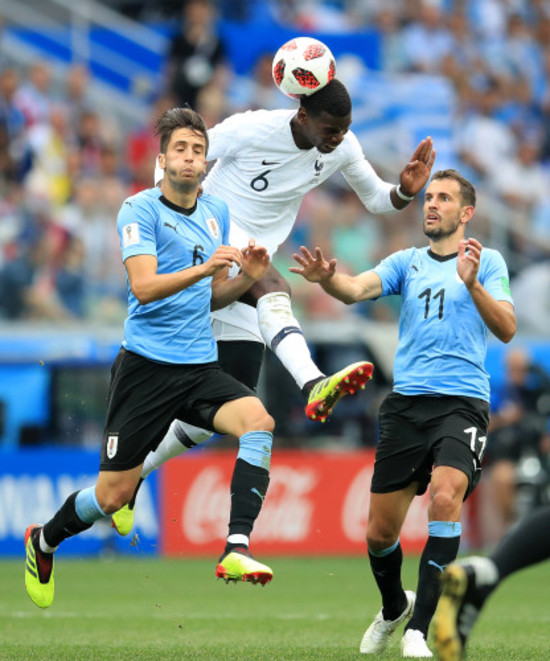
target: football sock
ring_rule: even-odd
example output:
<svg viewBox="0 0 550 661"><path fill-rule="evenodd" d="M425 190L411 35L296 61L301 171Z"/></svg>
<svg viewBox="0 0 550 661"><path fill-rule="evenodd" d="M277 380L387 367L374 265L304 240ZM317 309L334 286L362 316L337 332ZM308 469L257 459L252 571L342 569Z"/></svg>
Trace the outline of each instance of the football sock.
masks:
<svg viewBox="0 0 550 661"><path fill-rule="evenodd" d="M550 507L543 507L513 527L505 536L489 556L496 566L501 580L514 572L542 561L550 557Z"/></svg>
<svg viewBox="0 0 550 661"><path fill-rule="evenodd" d="M231 483L231 505L227 551L229 547L242 546L242 542L237 544L228 540L234 535L243 535L249 538L255 522L261 510L269 483L269 472L265 469L250 464L243 460L238 458L235 465Z"/></svg>
<svg viewBox="0 0 550 661"><path fill-rule="evenodd" d="M250 536L255 522L261 510L269 484L269 474L272 439L272 433L263 431L245 433L239 440L239 450L232 478L230 490L231 494L231 505L228 540L228 547L233 548L236 544L229 539L234 535L241 535Z"/></svg>
<svg viewBox="0 0 550 661"><path fill-rule="evenodd" d="M44 525L43 530L44 540L49 547L55 548L64 540L88 529L92 526L94 521L107 516L100 508L95 495L95 486L78 492L74 492L67 499L51 520Z"/></svg>
<svg viewBox="0 0 550 661"><path fill-rule="evenodd" d="M397 619L404 610L407 604L407 599L401 581L401 572L403 553L398 539L395 544L388 548L381 551L373 551L369 548L369 558L372 571L382 597L383 611L383 615L384 619L389 621Z"/></svg>
<svg viewBox="0 0 550 661"><path fill-rule="evenodd" d="M184 422L175 419L171 424L168 431L155 450L149 453L145 459L142 470L141 477L144 480L148 475L170 459L177 456L190 449L212 436L212 432L204 430Z"/></svg>
<svg viewBox="0 0 550 661"><path fill-rule="evenodd" d="M281 291L264 295L257 301L257 309L260 331L265 342L277 356L287 370L293 377L301 390L307 382L324 376L312 360L310 351L299 324L293 314L289 295Z"/></svg>
<svg viewBox="0 0 550 661"><path fill-rule="evenodd" d="M460 542L461 526L459 522L433 521L428 524L429 536L420 560L418 587L414 612L406 628L418 630L427 636L428 628L436 608L441 591L440 582L442 573L445 567L456 558Z"/></svg>

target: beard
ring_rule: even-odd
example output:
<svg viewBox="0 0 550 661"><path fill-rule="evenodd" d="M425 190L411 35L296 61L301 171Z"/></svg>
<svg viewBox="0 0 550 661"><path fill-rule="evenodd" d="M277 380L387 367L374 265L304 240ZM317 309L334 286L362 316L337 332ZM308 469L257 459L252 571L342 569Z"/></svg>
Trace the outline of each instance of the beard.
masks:
<svg viewBox="0 0 550 661"><path fill-rule="evenodd" d="M440 222L439 226L431 227L427 227L425 223L423 229L425 235L429 238L433 240L443 239L453 235L457 230L460 224L459 218L457 218L453 224L449 227L443 227Z"/></svg>
<svg viewBox="0 0 550 661"><path fill-rule="evenodd" d="M168 179L173 190L181 194L187 194L197 190L199 177L197 179L191 180L188 179L184 180L179 179L178 176L177 170L167 167L165 171L165 175Z"/></svg>

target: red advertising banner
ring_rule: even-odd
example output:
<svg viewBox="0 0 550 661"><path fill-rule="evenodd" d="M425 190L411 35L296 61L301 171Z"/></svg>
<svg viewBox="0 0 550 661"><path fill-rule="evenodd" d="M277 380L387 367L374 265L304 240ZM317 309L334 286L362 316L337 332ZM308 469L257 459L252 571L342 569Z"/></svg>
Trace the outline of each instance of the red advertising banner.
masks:
<svg viewBox="0 0 550 661"><path fill-rule="evenodd" d="M255 553L289 555L362 554L366 552L365 538L374 456L373 450L350 452L275 451L272 461L270 488L253 533L251 546ZM229 488L236 452L218 452L189 453L184 457L173 459L164 466L160 481L161 541L162 553L170 555L188 555L217 554L223 546L227 532L230 504ZM401 543L405 552L421 552L426 539L428 494L414 499L401 534Z"/></svg>

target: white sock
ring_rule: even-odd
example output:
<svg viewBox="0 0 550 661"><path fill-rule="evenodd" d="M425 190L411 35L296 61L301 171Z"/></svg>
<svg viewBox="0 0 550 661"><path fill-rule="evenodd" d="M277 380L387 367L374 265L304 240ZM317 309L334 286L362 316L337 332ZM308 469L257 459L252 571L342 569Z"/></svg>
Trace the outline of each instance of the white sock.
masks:
<svg viewBox="0 0 550 661"><path fill-rule="evenodd" d="M235 545L246 546L248 549L249 543L249 537L244 534L232 534L227 537L227 542L231 544L237 544Z"/></svg>
<svg viewBox="0 0 550 661"><path fill-rule="evenodd" d="M43 553L47 553L49 554L53 553L57 550L58 546L52 547L48 545L45 539L44 534L43 527L40 532L39 541L39 545L40 549Z"/></svg>
<svg viewBox="0 0 550 661"><path fill-rule="evenodd" d="M299 324L293 314L289 295L282 292L276 292L262 296L257 303L257 311L260 329L264 340L281 361L284 366L293 377L300 389L309 381L324 376L312 360L311 354Z"/></svg>
<svg viewBox="0 0 550 661"><path fill-rule="evenodd" d="M196 445L206 440L212 436L212 432L208 431L178 420L173 420L167 433L158 446L155 451L149 453L145 459L142 470L141 476L143 480L152 472L168 460L181 454L190 449L185 443L185 441L191 441Z"/></svg>

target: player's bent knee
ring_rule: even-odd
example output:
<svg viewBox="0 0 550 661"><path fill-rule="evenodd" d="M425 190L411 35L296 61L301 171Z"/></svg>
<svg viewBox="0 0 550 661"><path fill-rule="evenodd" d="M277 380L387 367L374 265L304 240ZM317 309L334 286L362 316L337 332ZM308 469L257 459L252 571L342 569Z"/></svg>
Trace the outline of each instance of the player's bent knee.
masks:
<svg viewBox="0 0 550 661"><path fill-rule="evenodd" d="M245 429L244 433L251 431L264 431L273 432L275 427L275 422L272 416L269 415L265 409L263 411L253 412L251 414L244 423Z"/></svg>
<svg viewBox="0 0 550 661"><path fill-rule="evenodd" d="M367 544L369 549L377 551L381 551L389 547L395 543L399 535L394 530L387 530L372 532L368 531L366 538Z"/></svg>
<svg viewBox="0 0 550 661"><path fill-rule="evenodd" d="M119 510L131 501L135 490L135 485L127 486L122 486L103 491L96 494L99 505L105 514L111 514Z"/></svg>
<svg viewBox="0 0 550 661"><path fill-rule="evenodd" d="M431 521L448 521L455 520L461 509L464 493L460 490L454 491L444 490L432 494L429 511Z"/></svg>
<svg viewBox="0 0 550 661"><path fill-rule="evenodd" d="M381 525L375 525L371 522L369 522L366 538L368 548L373 551L378 552L383 551L395 544L399 536L399 530L396 530L393 526Z"/></svg>

